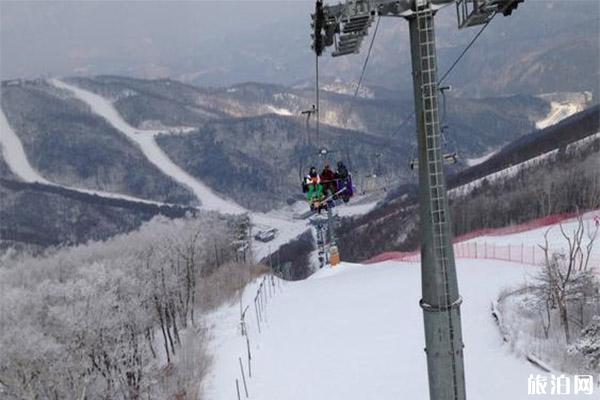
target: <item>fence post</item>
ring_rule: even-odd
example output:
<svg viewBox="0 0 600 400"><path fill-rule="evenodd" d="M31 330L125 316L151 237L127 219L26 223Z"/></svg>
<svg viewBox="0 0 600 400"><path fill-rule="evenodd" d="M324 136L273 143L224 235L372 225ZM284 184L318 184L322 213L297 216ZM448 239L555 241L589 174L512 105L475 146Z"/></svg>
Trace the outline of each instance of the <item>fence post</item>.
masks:
<svg viewBox="0 0 600 400"><path fill-rule="evenodd" d="M247 352L248 358L248 367L249 375L250 379L252 377L251 368L251 353L249 341L249 337L246 335Z"/></svg>
<svg viewBox="0 0 600 400"><path fill-rule="evenodd" d="M247 398L249 397L248 392L245 376L242 362L241 357L238 357L240 368L243 380L244 389L246 397Z"/></svg>
<svg viewBox="0 0 600 400"><path fill-rule="evenodd" d="M261 333L260 323L260 319L259 312L257 304L257 297L255 297L254 302L255 308L255 312L257 320L258 332Z"/></svg>
<svg viewBox="0 0 600 400"><path fill-rule="evenodd" d="M524 254L523 256L524 250L524 245L522 242L521 247L521 262L523 265L524 261Z"/></svg>

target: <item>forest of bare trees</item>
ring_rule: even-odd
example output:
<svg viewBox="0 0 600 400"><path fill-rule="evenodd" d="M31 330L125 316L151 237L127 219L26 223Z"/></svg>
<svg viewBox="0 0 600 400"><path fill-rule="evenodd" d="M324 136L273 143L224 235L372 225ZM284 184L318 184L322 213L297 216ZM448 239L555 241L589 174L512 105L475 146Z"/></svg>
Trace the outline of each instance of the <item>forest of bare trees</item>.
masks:
<svg viewBox="0 0 600 400"><path fill-rule="evenodd" d="M515 350L547 359L553 367L573 373L586 372L596 374L600 365L600 333L598 315L600 315L600 282L597 261L591 256L597 243L600 228L591 221L585 221L580 216L573 228L568 228L562 225L552 227L547 230L543 242L539 245L545 256L543 265L530 281L518 288L505 291L498 300L501 327L505 334L505 338ZM559 230L563 245L561 251L551 250L548 239L548 235L552 229Z"/></svg>
<svg viewBox="0 0 600 400"><path fill-rule="evenodd" d="M231 245L235 222L211 214L174 220L158 217L135 232L108 240L55 251L45 258L1 259L0 273L0 397L11 399L129 399L165 398L194 399L199 395L199 386L210 362L210 357L206 352L207 336L203 318L206 312L235 297L247 282L265 271L264 267L234 263L235 251Z"/></svg>
<svg viewBox="0 0 600 400"><path fill-rule="evenodd" d="M535 164L522 169L514 176L498 177L492 182L484 179L480 185L466 194L451 199L453 229L455 236L481 229L507 226L555 214L576 212L578 210L597 209L600 205L600 137L581 145L569 147L552 156L539 161Z"/></svg>

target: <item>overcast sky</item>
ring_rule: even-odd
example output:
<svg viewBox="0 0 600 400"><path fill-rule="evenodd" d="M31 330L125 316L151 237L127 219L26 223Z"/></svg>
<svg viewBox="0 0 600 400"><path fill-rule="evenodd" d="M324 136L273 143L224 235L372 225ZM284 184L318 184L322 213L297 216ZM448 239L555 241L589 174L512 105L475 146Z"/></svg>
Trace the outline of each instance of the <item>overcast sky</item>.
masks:
<svg viewBox="0 0 600 400"><path fill-rule="evenodd" d="M148 78L170 77L200 84L217 85L254 80L281 83L296 82L311 76L314 63L310 48L310 14L314 8L314 0L272 1L241 0L231 1L114 1L62 1L0 0L0 75L2 79L46 76L116 74ZM559 41L565 30L577 30L585 24L597 38L600 0L527 0L508 18L498 17L476 45L475 52L539 38L555 38ZM368 78L375 75L379 67L383 77L396 70L398 62L408 62L406 55L408 44L407 26L394 17L383 21L374 50ZM478 29L456 30L455 6L450 6L438 14L436 31L439 49L450 48L462 49ZM355 78L362 65L364 54L335 59L335 72ZM452 59L440 57L441 67ZM327 0L335 4L339 0Z"/></svg>
<svg viewBox="0 0 600 400"><path fill-rule="evenodd" d="M2 77L27 77L48 74L70 74L75 70L97 72L126 72L128 68L135 74L159 75L192 63L244 50L240 42L251 33L269 26L280 27L285 24L308 35L309 13L314 6L312 1L72 1L12 1L0 0L0 65ZM210 62L200 63L200 68Z"/></svg>

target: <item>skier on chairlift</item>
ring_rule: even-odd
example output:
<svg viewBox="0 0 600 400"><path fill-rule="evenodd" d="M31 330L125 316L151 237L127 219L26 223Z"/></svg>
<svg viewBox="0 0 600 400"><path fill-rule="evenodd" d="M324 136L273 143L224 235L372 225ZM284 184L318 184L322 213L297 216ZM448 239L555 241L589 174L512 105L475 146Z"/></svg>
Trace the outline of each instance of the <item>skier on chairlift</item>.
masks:
<svg viewBox="0 0 600 400"><path fill-rule="evenodd" d="M336 169L337 178L342 180L346 180L348 177L348 171L346 167L343 163L342 161L338 161L337 164L337 171Z"/></svg>
<svg viewBox="0 0 600 400"><path fill-rule="evenodd" d="M308 175L305 179L305 183L303 184L306 188L307 197L311 210L317 210L320 214L320 210L324 208L323 200L325 199L325 195L323 191L323 186L319 177L316 172L316 168L312 167Z"/></svg>
<svg viewBox="0 0 600 400"><path fill-rule="evenodd" d="M313 180L314 179L318 179L318 175L315 166L311 167L308 174L303 178L302 185L302 189L303 193L307 193L309 189L309 186Z"/></svg>
<svg viewBox="0 0 600 400"><path fill-rule="evenodd" d="M335 199L337 184L335 171L331 170L329 163L326 162L320 176L325 196L332 195Z"/></svg>
<svg viewBox="0 0 600 400"><path fill-rule="evenodd" d="M342 197L343 201L347 203L353 194L353 190L351 177L346 167L342 161L338 161L337 166L336 172L337 184L337 191L340 195Z"/></svg>

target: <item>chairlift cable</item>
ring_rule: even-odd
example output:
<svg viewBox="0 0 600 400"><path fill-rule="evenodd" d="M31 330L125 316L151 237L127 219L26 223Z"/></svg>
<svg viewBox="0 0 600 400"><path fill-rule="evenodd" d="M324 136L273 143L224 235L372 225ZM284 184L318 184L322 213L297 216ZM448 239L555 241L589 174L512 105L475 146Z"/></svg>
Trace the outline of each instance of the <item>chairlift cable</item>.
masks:
<svg viewBox="0 0 600 400"><path fill-rule="evenodd" d="M496 15L495 12L490 19L484 24L480 30L474 37L451 66L437 83L439 85L444 81L451 72L477 40L485 30L490 23Z"/></svg>
<svg viewBox="0 0 600 400"><path fill-rule="evenodd" d="M378 16L378 17L372 38L365 58L360 76L351 101L350 106L348 113L348 117L346 120L346 124L350 118L351 114L353 110L355 100L358 95L359 90L365 75L368 64L374 43L378 30L379 24L382 16Z"/></svg>
<svg viewBox="0 0 600 400"><path fill-rule="evenodd" d="M315 115L316 119L316 139L317 145L320 149L320 137L319 132L320 126L319 128L320 121L319 114L320 116L319 91L319 58L318 54L315 54L315 61L316 83L315 85L316 97Z"/></svg>
<svg viewBox="0 0 600 400"><path fill-rule="evenodd" d="M479 31L468 44L465 48L453 63L450 67L437 82L437 86L441 85L466 54L471 47L472 47L488 26L496 15L495 12L490 19L485 23ZM399 126L398 129L402 128L415 114L415 111L414 111L402 121ZM413 154L415 153L416 149L413 148Z"/></svg>

